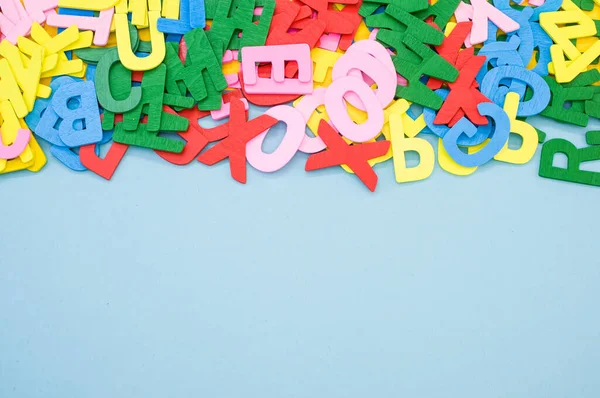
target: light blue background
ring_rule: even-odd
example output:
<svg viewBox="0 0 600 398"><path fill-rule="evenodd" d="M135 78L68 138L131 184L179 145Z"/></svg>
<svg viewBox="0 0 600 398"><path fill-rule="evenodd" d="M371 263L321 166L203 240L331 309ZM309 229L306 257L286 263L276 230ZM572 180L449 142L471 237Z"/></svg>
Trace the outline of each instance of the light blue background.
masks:
<svg viewBox="0 0 600 398"><path fill-rule="evenodd" d="M374 195L341 169L304 173L305 155L298 155L284 170L267 176L249 168L248 185L241 185L230 179L228 162L209 168L196 162L184 168L170 165L148 150L131 148L111 183L91 173L72 173L53 159L39 175L26 172L1 177L3 237L0 241L0 398L96 398L211 397L218 398L351 397L597 398L600 394L600 349L598 228L600 189L538 178L539 153L526 167L493 162L466 179L450 175L437 167L431 179L416 183L396 185L391 162L376 167L381 181ZM538 119L535 124L550 134L584 145L584 131Z"/></svg>

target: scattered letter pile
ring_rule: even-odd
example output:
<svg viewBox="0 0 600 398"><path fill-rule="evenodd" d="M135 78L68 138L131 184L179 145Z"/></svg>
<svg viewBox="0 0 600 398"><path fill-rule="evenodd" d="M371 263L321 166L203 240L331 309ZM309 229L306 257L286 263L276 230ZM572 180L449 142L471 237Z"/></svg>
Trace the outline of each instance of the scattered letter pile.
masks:
<svg viewBox="0 0 600 398"><path fill-rule="evenodd" d="M209 166L228 160L232 178L246 184L248 165L264 173L279 171L299 152L307 154L305 171L341 166L374 192L379 181L373 165L392 160L397 183L424 180L432 174L436 161L445 172L466 177L488 162L529 163L542 143L539 176L600 187L600 173L582 170L581 163L600 160L600 131L587 131L587 147L579 148L565 139L546 140L546 135L528 123L527 118L537 115L585 128L590 118L600 118L600 0L117 0L0 0L0 174L21 170L40 171L47 159L37 140L48 141L51 155L71 170L92 172L110 180L130 146L149 148L166 161L179 166L196 161ZM284 138L272 153L265 152L262 145L270 129L281 121L287 126ZM268 108L262 115L250 120L248 111L251 104ZM199 121L206 117L221 123L215 128L203 128ZM419 153L418 165L408 167L406 153ZM557 152L566 155L567 167L558 167L554 163ZM437 157L431 140L422 137L427 133L437 140ZM508 144L510 135L521 137L519 145Z"/></svg>

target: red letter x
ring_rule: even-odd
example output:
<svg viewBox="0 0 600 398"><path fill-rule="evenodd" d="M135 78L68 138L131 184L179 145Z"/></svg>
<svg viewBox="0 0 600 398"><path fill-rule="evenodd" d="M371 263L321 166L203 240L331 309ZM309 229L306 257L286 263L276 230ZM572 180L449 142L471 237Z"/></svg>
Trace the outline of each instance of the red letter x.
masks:
<svg viewBox="0 0 600 398"><path fill-rule="evenodd" d="M452 65L456 67L459 53L465 53L465 55L470 56L474 55L474 47L469 48L461 51L463 44L470 32L472 27L472 22L462 22L457 24L449 36L446 37L441 45L435 47L438 54ZM431 77L427 83L427 87L433 90L442 88L444 81L437 79Z"/></svg>
<svg viewBox="0 0 600 398"><path fill-rule="evenodd" d="M241 94L238 94L231 98L230 107L230 121L216 128L208 130L204 130L204 134L210 142L224 139L200 155L197 160L202 163L211 166L227 158L230 160L230 168L232 177L237 181L241 183L246 183L246 144L251 140L276 124L279 120L267 115L262 115L250 121L247 120L247 115L244 104L241 100Z"/></svg>
<svg viewBox="0 0 600 398"><path fill-rule="evenodd" d="M448 83L450 91L446 100L440 109L434 121L435 124L447 124L451 127L465 115L474 125L487 125L488 121L486 117L480 114L478 110L478 104L491 101L478 90L478 85L475 79L481 68L486 61L486 57L482 56L472 56L458 59L458 66L460 70L457 80L453 83Z"/></svg>
<svg viewBox="0 0 600 398"><path fill-rule="evenodd" d="M310 156L307 161L305 171L311 171L346 164L369 189L374 193L379 178L367 161L384 155L388 152L390 145L390 141L379 141L371 143L348 145L344 140L326 121L322 120L319 126L319 136L327 146L328 150Z"/></svg>

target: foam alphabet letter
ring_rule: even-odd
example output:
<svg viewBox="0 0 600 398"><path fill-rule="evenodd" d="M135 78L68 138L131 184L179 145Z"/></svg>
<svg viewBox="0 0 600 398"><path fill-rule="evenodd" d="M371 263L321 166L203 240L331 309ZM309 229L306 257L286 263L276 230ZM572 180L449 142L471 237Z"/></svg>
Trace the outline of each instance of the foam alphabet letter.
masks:
<svg viewBox="0 0 600 398"><path fill-rule="evenodd" d="M92 144L81 147L79 155L80 159L82 165L107 180L111 179L119 164L123 158L129 147L128 145L115 142L112 142L109 150L104 159L101 159L96 152L96 145Z"/></svg>
<svg viewBox="0 0 600 398"><path fill-rule="evenodd" d="M306 171L312 171L346 164L365 185L370 191L374 192L376 188L378 180L378 176L368 162L369 160L383 156L388 152L390 145L390 141L379 141L361 144L349 145L344 140L326 121L322 120L319 126L319 136L327 146L328 150L311 155L308 159L305 168Z"/></svg>
<svg viewBox="0 0 600 398"><path fill-rule="evenodd" d="M21 54L16 46L5 40L0 45L0 54L7 59L13 72L17 82L23 92L22 96L29 112L33 109L38 93L50 94L47 86L43 86L39 84L41 74L44 52L41 46L35 46L27 68L23 65Z"/></svg>
<svg viewBox="0 0 600 398"><path fill-rule="evenodd" d="M544 110L550 101L551 94L549 86L541 76L521 66L508 65L497 67L489 71L485 76L481 84L481 92L497 104L503 106L506 95L509 91L517 91L503 85L502 81L516 81L520 84L524 83L533 90L533 95L530 100L519 103L518 116L531 116L536 115ZM524 92L520 94L524 96Z"/></svg>
<svg viewBox="0 0 600 398"><path fill-rule="evenodd" d="M460 165L453 160L447 152L444 147L442 138L438 138L438 162L441 168L447 172L454 175L461 176L467 176L472 174L476 171L478 167L465 167Z"/></svg>
<svg viewBox="0 0 600 398"><path fill-rule="evenodd" d="M510 149L507 142L500 152L494 158L495 160L515 164L525 164L531 160L535 154L538 143L538 134L534 127L523 121L517 119L517 110L519 103L519 95L516 93L509 93L506 98L505 102L504 109L510 120L510 132L521 136L522 140L522 144L520 148L516 150Z"/></svg>
<svg viewBox="0 0 600 398"><path fill-rule="evenodd" d="M62 121L58 130L61 141L71 148L98 142L102 139L102 131L98 106L95 92L96 92L94 83L90 81L88 82L80 82L62 86L54 93L51 105L52 109ZM69 107L70 100L79 100L79 104L77 108L73 109ZM75 129L75 122L83 120L84 129Z"/></svg>
<svg viewBox="0 0 600 398"><path fill-rule="evenodd" d="M93 42L96 46L105 46L108 42L112 22L114 13L114 8L111 8L100 11L98 17L67 15L58 14L55 10L50 10L47 14L47 25L63 28L68 28L73 25L77 26L79 30L87 30L95 32Z"/></svg>
<svg viewBox="0 0 600 398"><path fill-rule="evenodd" d="M128 17L126 13L118 13L114 15L114 19L116 30L119 55L121 61L126 68L133 71L144 71L154 69L164 60L166 53L166 48L164 34L157 29L157 22L160 17L160 10L156 11L149 11L148 15L150 35L151 39L152 51L150 55L144 58L140 58L134 54L131 48Z"/></svg>
<svg viewBox="0 0 600 398"><path fill-rule="evenodd" d="M579 149L567 140L561 139L553 139L545 143L542 148L539 172L540 177L595 186L600 186L600 173L596 172L580 170L581 163L600 160L600 131L588 131L586 134L586 141L589 147ZM565 169L553 166L554 157L556 153L564 153L567 157L567 168Z"/></svg>
<svg viewBox="0 0 600 398"><path fill-rule="evenodd" d="M80 9L96 11L100 11L108 9L115 6L118 3L125 0L96 0L92 1L72 0L59 0L58 5L59 7Z"/></svg>
<svg viewBox="0 0 600 398"><path fill-rule="evenodd" d="M241 50L243 60L242 65L242 71L244 78L244 90L251 94L310 94L313 90L313 75L311 55L309 46L306 44L293 44L291 45L253 47L246 47ZM285 62L296 61L299 69L297 79L285 79ZM270 62L272 66L271 74L272 78L259 78L257 69L255 65L260 62Z"/></svg>
<svg viewBox="0 0 600 398"><path fill-rule="evenodd" d="M106 110L115 113L125 113L133 109L140 103L142 96L142 87L131 87L131 72L124 67L120 62L118 53L116 49L110 49L100 60L97 66L95 78L97 89L98 100L101 106ZM121 91L129 91L129 95L121 96ZM113 89L111 92L111 85Z"/></svg>
<svg viewBox="0 0 600 398"><path fill-rule="evenodd" d="M457 15L457 22L463 22L469 19L473 19L473 27L471 32L470 41L472 45L483 43L488 39L488 26L489 22L493 22L497 26L506 33L510 33L519 29L520 25L500 10L495 7L486 0L472 0L470 5L461 4L463 10L459 9L464 12Z"/></svg>
<svg viewBox="0 0 600 398"><path fill-rule="evenodd" d="M5 160L9 159L13 159L21 155L26 148L29 142L31 135L30 130L24 129L19 129L16 135L14 142L10 145L4 145L1 137L2 133L0 131L0 158Z"/></svg>
<svg viewBox="0 0 600 398"><path fill-rule="evenodd" d="M443 143L449 155L460 165L467 167L471 167L483 165L493 158L504 146L509 137L510 131L510 122L509 118L503 110L495 104L491 103L482 103L478 105L479 113L485 116L489 116L494 120L495 128L493 137L487 145L482 149L472 154L466 154L461 151L456 142L463 133L471 137L475 135L477 131L476 127L465 119L462 119L446 133L443 139Z"/></svg>
<svg viewBox="0 0 600 398"><path fill-rule="evenodd" d="M391 143L393 155L394 169L397 183L411 182L423 180L427 178L432 174L435 163L435 156L433 148L429 142L421 138L406 138L404 129L402 116L394 113L390 118ZM406 167L405 153L409 151L413 151L418 153L420 158L419 165L415 167Z"/></svg>
<svg viewBox="0 0 600 398"><path fill-rule="evenodd" d="M227 129L219 138L223 138L222 140L199 156L198 161L206 165L214 165L225 159L229 158L230 164L231 176L238 182L245 184L247 179L246 162L246 148L248 142L276 124L278 120L268 115L262 115L250 121L246 121L247 117L240 94L231 100L231 113L230 122L226 125L220 126L215 130L221 130L219 127L227 126L223 130ZM210 141L214 141L211 136Z"/></svg>
<svg viewBox="0 0 600 398"><path fill-rule="evenodd" d="M236 7L232 4L235 0L219 0L209 35L218 39L223 45L223 50L228 49L236 50L249 46L264 46L275 9L275 0L263 0L262 12L258 21L254 23L254 15L256 0L247 0L239 2ZM240 30L242 34L240 38L238 34Z"/></svg>
<svg viewBox="0 0 600 398"><path fill-rule="evenodd" d="M45 12L55 9L58 5L58 0L24 0L23 3L26 10L30 17L35 21L41 24L45 22L46 18Z"/></svg>
<svg viewBox="0 0 600 398"><path fill-rule="evenodd" d="M331 123L347 138L355 142L365 142L370 140L378 135L383 127L384 123L384 115L381 103L377 98L369 86L362 80L351 76L347 76L336 80L332 84L325 93L325 107L331 119ZM368 119L365 123L357 124L349 117L343 98L347 92L355 93L360 101L366 106Z"/></svg>
<svg viewBox="0 0 600 398"><path fill-rule="evenodd" d="M302 114L294 108L286 105L282 105L268 109L265 114L286 123L287 127L286 135L280 145L273 153L268 154L262 151L262 145L268 133L268 130L249 141L246 147L248 161L255 169L265 172L273 172L279 170L289 163L298 150L304 137L305 122Z"/></svg>
<svg viewBox="0 0 600 398"><path fill-rule="evenodd" d="M29 111L17 82L11 70L7 59L0 59L0 101L9 101L12 106L13 107L18 118L24 118L29 112Z"/></svg>

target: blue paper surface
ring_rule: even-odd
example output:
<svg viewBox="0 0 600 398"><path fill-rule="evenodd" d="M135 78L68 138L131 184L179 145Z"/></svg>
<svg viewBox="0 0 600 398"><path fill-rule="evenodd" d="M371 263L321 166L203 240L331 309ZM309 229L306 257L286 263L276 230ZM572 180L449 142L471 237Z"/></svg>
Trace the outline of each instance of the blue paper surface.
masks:
<svg viewBox="0 0 600 398"><path fill-rule="evenodd" d="M600 320L597 307L600 300L600 259L598 252L600 189L538 178L540 148L532 162L522 167L492 161L467 178L451 176L438 167L427 181L400 185L395 182L391 162L375 167L380 179L376 193L369 192L357 179L338 168L304 173L305 155L299 154L280 172L265 175L248 167L248 185L241 185L231 179L227 161L210 168L195 161L187 167L172 166L148 149L131 148L110 183L90 172L72 173L49 155L49 164L38 174L23 172L0 176L5 204L1 223L6 227L0 243L0 397L166 398L171 397L260 398L306 397L523 398L597 398L600 391ZM585 130L535 117L534 125L548 133L548 139L562 136L583 147ZM267 139L270 148L282 132L278 125ZM600 122L593 119L588 129L600 129Z"/></svg>

